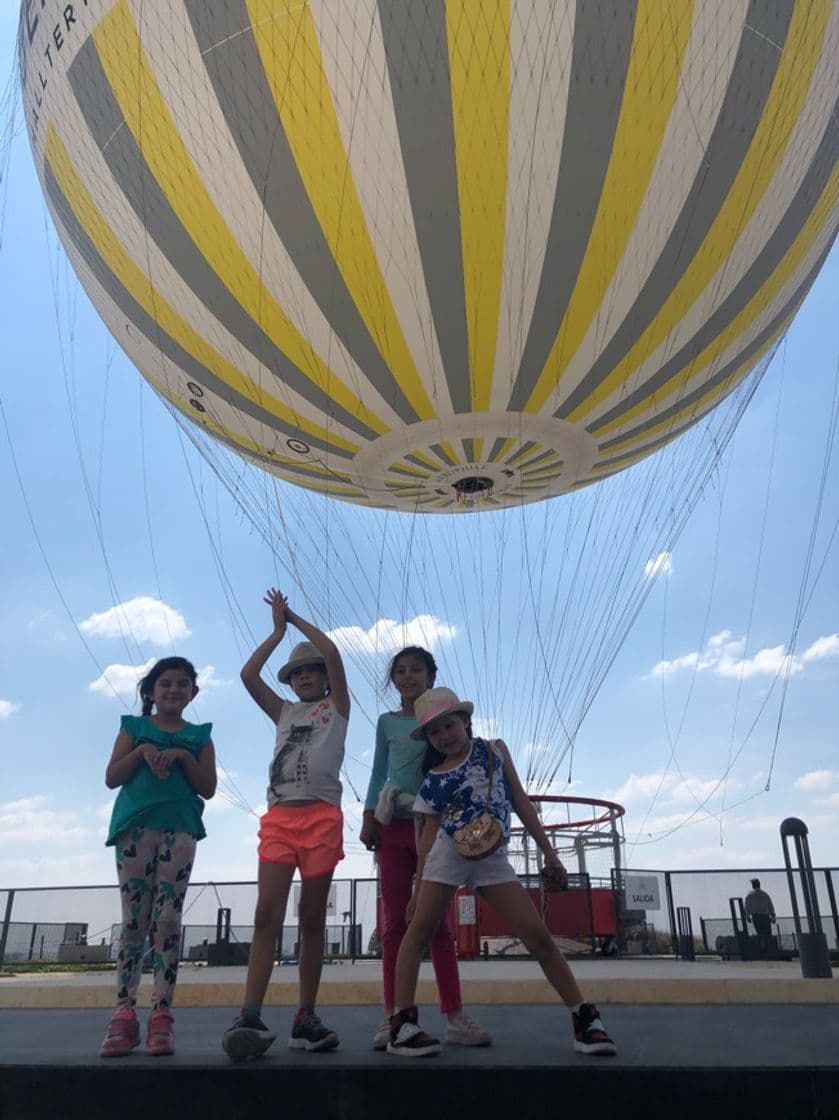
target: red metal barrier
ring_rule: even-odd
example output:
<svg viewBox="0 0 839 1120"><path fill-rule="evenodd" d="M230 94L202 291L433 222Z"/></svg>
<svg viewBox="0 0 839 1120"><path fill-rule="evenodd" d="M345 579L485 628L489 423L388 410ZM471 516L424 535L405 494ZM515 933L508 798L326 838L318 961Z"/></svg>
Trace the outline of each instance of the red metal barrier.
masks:
<svg viewBox="0 0 839 1120"><path fill-rule="evenodd" d="M599 939L617 935L614 893L609 888L593 888L589 890L575 889L549 895L545 917L546 923L551 933L557 936L584 938L593 936ZM484 900L478 900L478 937L500 937L511 936L511 932L497 913ZM539 888L532 888L527 891L536 906L541 912L541 898Z"/></svg>
<svg viewBox="0 0 839 1120"><path fill-rule="evenodd" d="M478 900L473 890L468 887L462 887L457 890L454 901L455 915L455 933L457 952L459 959L469 960L476 959L480 952L480 945L481 927L479 923L479 911Z"/></svg>

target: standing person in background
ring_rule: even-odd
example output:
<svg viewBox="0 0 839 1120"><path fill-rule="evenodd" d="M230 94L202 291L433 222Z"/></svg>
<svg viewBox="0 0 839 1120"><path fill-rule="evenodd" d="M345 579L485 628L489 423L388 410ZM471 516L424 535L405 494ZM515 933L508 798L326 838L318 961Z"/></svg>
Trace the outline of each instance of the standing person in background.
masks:
<svg viewBox="0 0 839 1120"><path fill-rule="evenodd" d="M115 848L123 918L117 960L117 1004L100 1049L101 1057L122 1056L140 1044L140 1028L135 1009L147 936L152 942L154 975L151 1013L148 1021L147 1054L158 1057L174 1054L175 1044L172 1008L180 953L182 910L198 841L207 835L202 822L204 800L214 797L217 780L211 723L195 725L183 720L183 711L199 692L195 667L184 658L172 657L159 660L139 683L142 716L123 716L106 773L106 787L119 790L112 813L106 844Z"/></svg>
<svg viewBox="0 0 839 1120"><path fill-rule="evenodd" d="M242 667L241 678L251 697L276 725L275 747L269 774L266 812L260 820L259 842L258 893L244 998L240 1014L223 1036L223 1049L233 1061L251 1060L263 1054L276 1038L262 1021L262 1006L273 967L275 944L282 931L291 882L298 866L302 881L299 903L299 1007L293 1022L288 1047L310 1051L332 1050L339 1045L338 1035L323 1024L315 1010L323 962L327 905L334 869L344 856L341 772L351 702L341 656L331 639L293 611L279 592L270 588L264 600L272 608L273 630ZM298 702L285 701L262 679L261 670L284 637L289 622L307 638L295 646L287 663L278 671L278 680L293 689Z"/></svg>
<svg viewBox="0 0 839 1120"><path fill-rule="evenodd" d="M756 935L761 938L762 944L766 945L765 939L771 935L771 928L776 919L774 907L772 900L768 893L761 888L760 880L756 878L751 880L751 889L744 901L744 906L747 922L753 924Z"/></svg>
<svg viewBox="0 0 839 1120"><path fill-rule="evenodd" d="M433 655L422 647L408 646L396 653L389 665L387 679L401 696L401 707L396 711L384 713L378 719L373 767L366 797L360 839L368 849L376 852L382 903L383 930L381 940L385 1019L374 1035L373 1049L385 1051L390 1040L390 1018L395 1010L395 978L397 954L407 927L406 908L411 898L417 866L417 851L413 804L423 780L421 765L426 745L410 737L417 725L414 708L415 699L434 684L437 668ZM446 1040L450 1045L483 1046L491 1044L491 1036L463 1011L455 944L450 914L447 910L430 941L431 958L439 993L441 1013L447 1017Z"/></svg>

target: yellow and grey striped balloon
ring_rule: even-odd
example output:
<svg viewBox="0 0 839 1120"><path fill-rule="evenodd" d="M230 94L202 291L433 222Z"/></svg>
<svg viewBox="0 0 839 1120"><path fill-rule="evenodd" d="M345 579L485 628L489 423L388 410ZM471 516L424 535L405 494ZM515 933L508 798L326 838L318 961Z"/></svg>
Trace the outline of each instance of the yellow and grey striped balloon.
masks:
<svg viewBox="0 0 839 1120"><path fill-rule="evenodd" d="M227 447L291 482L363 504L408 510L444 511L536 501L602 479L656 450L716 406L774 346L808 291L835 237L839 215L839 2L830 0L243 0L23 0L19 60L27 124L41 181L61 239L92 301L123 348L161 395Z"/></svg>

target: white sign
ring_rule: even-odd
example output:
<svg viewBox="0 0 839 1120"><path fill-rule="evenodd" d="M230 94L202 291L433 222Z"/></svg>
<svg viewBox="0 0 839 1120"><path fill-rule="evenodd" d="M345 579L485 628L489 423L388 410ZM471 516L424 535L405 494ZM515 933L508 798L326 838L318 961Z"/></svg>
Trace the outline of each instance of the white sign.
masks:
<svg viewBox="0 0 839 1120"><path fill-rule="evenodd" d="M337 897L336 896L336 884L331 884L327 900L326 911L327 921L330 917L334 918L336 914ZM299 903L301 887L302 883L296 882L293 885L293 916L299 919Z"/></svg>
<svg viewBox="0 0 839 1120"><path fill-rule="evenodd" d="M626 908L630 910L661 910L659 877L652 875L648 876L627 874L625 878Z"/></svg>
<svg viewBox="0 0 839 1120"><path fill-rule="evenodd" d="M459 895L457 899L458 909L458 925L475 925L477 922L477 917L476 900L475 895Z"/></svg>

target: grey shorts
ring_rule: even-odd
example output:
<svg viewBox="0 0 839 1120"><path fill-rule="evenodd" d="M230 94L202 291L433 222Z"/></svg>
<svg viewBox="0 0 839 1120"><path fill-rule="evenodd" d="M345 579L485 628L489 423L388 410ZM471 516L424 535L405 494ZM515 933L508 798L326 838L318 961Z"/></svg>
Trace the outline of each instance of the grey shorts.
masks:
<svg viewBox="0 0 839 1120"><path fill-rule="evenodd" d="M444 834L437 837L426 860L423 871L423 880L454 886L468 886L475 888L517 880L517 875L509 860L506 844L482 860L469 860L457 853L449 837Z"/></svg>

